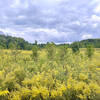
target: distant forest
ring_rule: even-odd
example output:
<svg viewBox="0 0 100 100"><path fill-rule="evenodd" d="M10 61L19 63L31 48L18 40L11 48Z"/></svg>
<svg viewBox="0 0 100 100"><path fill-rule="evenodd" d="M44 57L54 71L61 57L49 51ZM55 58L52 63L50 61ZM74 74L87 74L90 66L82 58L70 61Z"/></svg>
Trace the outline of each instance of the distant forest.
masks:
<svg viewBox="0 0 100 100"><path fill-rule="evenodd" d="M0 35L0 49L12 49L27 50L31 50L33 46L33 45L37 44L37 42L36 40L34 44L33 42L33 44L28 42L21 38L14 37L10 36ZM72 47L74 45L78 45L80 49L81 48L84 48L88 45L90 44L94 46L96 48L100 48L100 39L86 39L88 40L77 41L79 42L74 42L71 44L62 44L58 45L54 44L59 47L59 46L68 45L68 47ZM46 44L38 44L39 49L40 48L44 48Z"/></svg>

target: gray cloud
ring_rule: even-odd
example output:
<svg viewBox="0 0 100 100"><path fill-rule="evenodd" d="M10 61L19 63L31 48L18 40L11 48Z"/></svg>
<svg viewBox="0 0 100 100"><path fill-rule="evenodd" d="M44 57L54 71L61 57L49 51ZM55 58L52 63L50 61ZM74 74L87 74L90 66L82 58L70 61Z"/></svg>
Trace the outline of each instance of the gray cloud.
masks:
<svg viewBox="0 0 100 100"><path fill-rule="evenodd" d="M34 42L34 40L38 40L40 42L45 42L50 41L59 42L74 41L83 39L83 37L89 38L88 37L90 36L96 38L100 38L100 32L99 34L100 24L100 7L99 9L100 1L98 0L82 0L84 1L76 0L0 0L0 33L8 34L14 36L22 37L28 41L30 42Z"/></svg>

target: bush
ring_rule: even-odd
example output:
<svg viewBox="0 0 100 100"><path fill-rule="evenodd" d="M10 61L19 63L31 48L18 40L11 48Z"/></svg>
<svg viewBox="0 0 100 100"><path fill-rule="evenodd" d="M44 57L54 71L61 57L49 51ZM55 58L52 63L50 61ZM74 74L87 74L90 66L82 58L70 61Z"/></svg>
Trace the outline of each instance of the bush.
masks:
<svg viewBox="0 0 100 100"><path fill-rule="evenodd" d="M87 45L87 49L86 54L89 58L93 58L92 57L94 53L94 49L93 45Z"/></svg>
<svg viewBox="0 0 100 100"><path fill-rule="evenodd" d="M34 45L32 49L32 55L31 55L33 60L36 62L37 62L38 58L38 46L36 45Z"/></svg>
<svg viewBox="0 0 100 100"><path fill-rule="evenodd" d="M47 43L46 46L47 56L49 60L54 60L55 55L56 53L56 52L55 48L56 50L55 45L54 43Z"/></svg>
<svg viewBox="0 0 100 100"><path fill-rule="evenodd" d="M79 44L76 42L74 42L71 46L73 53L78 53L79 51Z"/></svg>

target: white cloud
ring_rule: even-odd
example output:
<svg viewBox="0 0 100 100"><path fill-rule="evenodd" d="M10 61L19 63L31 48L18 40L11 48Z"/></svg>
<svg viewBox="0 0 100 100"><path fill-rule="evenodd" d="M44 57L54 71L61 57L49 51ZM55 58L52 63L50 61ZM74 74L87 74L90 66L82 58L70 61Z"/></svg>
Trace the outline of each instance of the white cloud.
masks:
<svg viewBox="0 0 100 100"><path fill-rule="evenodd" d="M91 21L96 21L96 22L100 21L100 16L94 15L91 16Z"/></svg>
<svg viewBox="0 0 100 100"><path fill-rule="evenodd" d="M13 0L13 3L9 6L13 8L14 8L20 5L20 0Z"/></svg>
<svg viewBox="0 0 100 100"><path fill-rule="evenodd" d="M92 23L93 28L96 28L98 25L98 23L94 23L93 25Z"/></svg>
<svg viewBox="0 0 100 100"><path fill-rule="evenodd" d="M17 37L21 37L25 34L24 33L19 31L12 28L8 28L2 29L1 27L0 31L2 31L5 35L9 35Z"/></svg>
<svg viewBox="0 0 100 100"><path fill-rule="evenodd" d="M0 0L0 24L0 30L2 27L2 31L6 34L8 34L8 33L13 36L20 36L29 41L34 41L34 39L41 41L39 42L50 41L58 42L67 41L76 41L81 39L82 37L81 33L83 33L84 37L83 35L83 38L91 37L91 35L86 35L89 33L93 33L95 37L100 37L99 31L100 19L99 13L96 13L100 11L100 0ZM84 35L84 33L85 33L87 34Z"/></svg>
<svg viewBox="0 0 100 100"><path fill-rule="evenodd" d="M19 19L25 19L27 17L23 15L19 15L18 18Z"/></svg>
<svg viewBox="0 0 100 100"><path fill-rule="evenodd" d="M29 3L28 0L20 1L22 0L12 0L12 4L11 2L10 7L15 9L16 8L25 8L25 9L29 7Z"/></svg>
<svg viewBox="0 0 100 100"><path fill-rule="evenodd" d="M58 37L59 38L63 36L64 37L68 36L69 33L61 32L59 32L59 31L55 29L43 28L31 28L29 27L25 29L24 32L29 32L38 33L36 34L42 33L46 35L44 36L56 37L57 38Z"/></svg>
<svg viewBox="0 0 100 100"><path fill-rule="evenodd" d="M76 21L73 23L80 26L82 24L78 21Z"/></svg>
<svg viewBox="0 0 100 100"><path fill-rule="evenodd" d="M91 3L89 4L93 4L92 5L100 3L100 0L91 0Z"/></svg>
<svg viewBox="0 0 100 100"><path fill-rule="evenodd" d="M99 13L100 13L100 3L94 10L94 12Z"/></svg>
<svg viewBox="0 0 100 100"><path fill-rule="evenodd" d="M84 34L82 37L82 39L88 39L94 37L90 34Z"/></svg>
<svg viewBox="0 0 100 100"><path fill-rule="evenodd" d="M5 35L9 35L17 37L21 37L30 42L34 42L36 40L40 43L42 42L53 41L57 42L53 39L59 39L60 41L61 38L65 39L68 35L70 33L60 32L59 31L55 29L43 28L37 28L25 27L27 28L23 28L23 30L18 29L18 30L11 28L0 29L0 31L4 33Z"/></svg>

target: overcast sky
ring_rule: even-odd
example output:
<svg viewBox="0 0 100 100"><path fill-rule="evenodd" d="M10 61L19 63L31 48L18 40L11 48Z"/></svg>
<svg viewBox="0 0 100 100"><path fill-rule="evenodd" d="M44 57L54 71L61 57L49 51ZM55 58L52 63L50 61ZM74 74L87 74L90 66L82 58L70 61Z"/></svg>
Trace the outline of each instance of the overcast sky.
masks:
<svg viewBox="0 0 100 100"><path fill-rule="evenodd" d="M100 0L0 0L0 34L7 34L13 36L22 37L26 40L30 42L34 42L36 40L39 42L49 42L54 41L52 42L59 43L76 41L89 38L100 38Z"/></svg>

